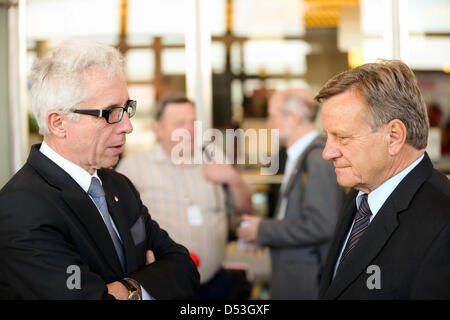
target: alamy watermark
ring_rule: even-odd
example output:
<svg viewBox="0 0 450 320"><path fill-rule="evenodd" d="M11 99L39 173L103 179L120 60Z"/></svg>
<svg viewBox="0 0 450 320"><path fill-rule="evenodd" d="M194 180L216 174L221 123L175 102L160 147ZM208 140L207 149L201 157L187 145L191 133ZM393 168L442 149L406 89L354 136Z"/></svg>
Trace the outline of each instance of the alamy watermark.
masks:
<svg viewBox="0 0 450 320"><path fill-rule="evenodd" d="M69 274L69 275L66 281L66 285L69 290L77 289L81 289L81 271L79 266L77 265L69 265L66 270L66 273Z"/></svg>
<svg viewBox="0 0 450 320"><path fill-rule="evenodd" d="M172 132L171 141L178 142L173 148L171 154L171 161L175 164L208 164L212 163L221 164L240 164L261 165L260 171L262 175L272 175L277 174L279 167L279 129L228 129L223 132L217 129L211 128L202 131L202 121L194 121L194 138L187 129L179 128ZM193 151L191 141L192 137L194 140Z"/></svg>
<svg viewBox="0 0 450 320"><path fill-rule="evenodd" d="M366 273L371 275L367 278L366 283L366 285L369 290L380 289L381 289L381 270L379 266L377 265L369 265L366 270Z"/></svg>

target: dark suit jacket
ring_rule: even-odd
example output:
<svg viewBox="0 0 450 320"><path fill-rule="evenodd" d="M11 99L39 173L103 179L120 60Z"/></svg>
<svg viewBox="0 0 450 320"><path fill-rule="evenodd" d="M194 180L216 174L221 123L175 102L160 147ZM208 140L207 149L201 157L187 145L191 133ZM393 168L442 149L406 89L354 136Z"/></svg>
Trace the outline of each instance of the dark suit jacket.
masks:
<svg viewBox="0 0 450 320"><path fill-rule="evenodd" d="M270 247L271 257L271 282L270 290L272 299L318 299L319 278L331 240L337 219L337 214L342 204L344 193L343 189L337 184L334 169L331 162L323 160L321 155L324 147L324 140L317 136L307 147L297 160L283 194L280 194L279 203L284 195L288 200L284 220L272 219L261 220L258 232L258 243Z"/></svg>
<svg viewBox="0 0 450 320"><path fill-rule="evenodd" d="M0 192L0 299L112 299L105 285L128 276L136 280L156 299L180 299L190 297L199 286L199 274L186 249L173 241L165 231L151 218L138 193L130 181L124 176L111 170L97 170L103 186L109 211L123 241L127 264L127 275L122 269L112 241L105 225L95 205L84 190L63 170L39 151L39 144L32 147L28 161ZM69 289L67 285L68 278L75 273L68 268L73 265L78 266L81 272L81 289ZM145 256L147 249L154 252L157 261L145 267Z"/></svg>
<svg viewBox="0 0 450 320"><path fill-rule="evenodd" d="M361 237L357 245L341 265L332 281L334 267L344 240L351 226L356 210L355 198L358 192L351 192L344 203L322 278L320 293L321 299L417 299L450 298L450 182L446 177L434 169L426 153L424 158L400 183L388 198ZM374 284L375 272L367 269L371 264L379 267L380 289L368 289L367 282Z"/></svg>

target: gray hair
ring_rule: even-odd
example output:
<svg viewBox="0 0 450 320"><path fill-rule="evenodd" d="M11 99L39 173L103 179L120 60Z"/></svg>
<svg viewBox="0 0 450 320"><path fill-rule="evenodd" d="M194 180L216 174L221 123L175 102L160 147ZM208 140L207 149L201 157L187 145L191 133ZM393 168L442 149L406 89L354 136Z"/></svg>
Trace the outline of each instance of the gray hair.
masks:
<svg viewBox="0 0 450 320"><path fill-rule="evenodd" d="M426 104L420 91L417 84L417 80L411 69L403 62L395 60L376 63L369 63L353 69L340 73L328 81L316 96L316 100L320 102L350 89L355 89L365 100L367 104L371 127L375 130L394 119L398 119L404 123L407 130L406 143L419 150L425 148L427 145L429 126Z"/></svg>
<svg viewBox="0 0 450 320"><path fill-rule="evenodd" d="M304 120L308 123L312 123L315 121L319 108L319 104L314 100L313 96L309 91L305 89L295 88L284 90L283 95L284 95L283 99L282 108L284 112L295 112L301 117L302 121Z"/></svg>
<svg viewBox="0 0 450 320"><path fill-rule="evenodd" d="M116 49L110 46L103 44L89 41L79 40L69 40L63 42L59 46L42 58L36 59L31 68L31 106L39 127L39 133L43 135L50 134L46 118L50 110L60 110L65 114L69 114L70 110L89 98L89 89L85 82L86 71L97 70L103 71L108 78L112 78L119 72L124 72L124 59L120 52ZM75 114L70 114L70 119L75 121L79 116Z"/></svg>

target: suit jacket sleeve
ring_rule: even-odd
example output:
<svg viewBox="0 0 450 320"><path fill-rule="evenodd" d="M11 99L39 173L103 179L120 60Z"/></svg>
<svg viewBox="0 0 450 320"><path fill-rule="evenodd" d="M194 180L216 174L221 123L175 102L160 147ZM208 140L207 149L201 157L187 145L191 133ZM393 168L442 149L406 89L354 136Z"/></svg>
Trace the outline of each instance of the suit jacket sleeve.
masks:
<svg viewBox="0 0 450 320"><path fill-rule="evenodd" d="M173 241L165 230L161 229L156 221L152 219L147 209L143 204L137 191L129 180L126 179L133 191L141 209L140 216L144 219L147 236L147 249L153 251L155 256L156 261L150 265L144 266L135 273L129 276L139 282L150 295L156 299L185 299L191 297L198 288L200 276L194 263L190 257L187 249L183 246Z"/></svg>
<svg viewBox="0 0 450 320"><path fill-rule="evenodd" d="M342 189L337 184L333 167L331 163L323 160L321 156L321 149L314 149L306 156L307 180L304 191L302 205L298 209L298 214L296 219L285 219L281 220L271 219L262 220L259 226L258 235L258 243L264 245L274 248L297 247L321 244L329 241L333 233L337 217L337 213L344 194Z"/></svg>
<svg viewBox="0 0 450 320"><path fill-rule="evenodd" d="M450 292L449 288L450 282L450 254L442 254L449 251L450 245L450 225L447 225L435 239L427 254L421 263L418 275L416 276L413 285L412 283L411 299L450 299Z"/></svg>
<svg viewBox="0 0 450 320"><path fill-rule="evenodd" d="M18 191L5 194L0 199L1 206L0 223L0 272L8 276L8 282L11 289L1 293L2 297L15 299L19 297L27 299L114 299L107 292L105 281L98 275L92 272L83 261L74 245L69 242L66 236L70 234L66 221L54 204L28 191ZM76 277L76 271L71 271L70 266L79 267L80 288L74 287L77 283L72 276Z"/></svg>
<svg viewBox="0 0 450 320"><path fill-rule="evenodd" d="M99 272L94 272L86 260L99 252L80 252L79 243L72 240L79 232L77 224L65 214L59 203L47 198L45 194L23 189L4 193L0 196L0 274L2 279L7 277L9 289L6 285L1 286L0 296L4 298L47 299L115 299L108 293L106 284L118 280L121 276L105 278ZM142 267L128 277L136 279L155 299L176 299L190 297L199 285L199 274L186 249L172 241L165 231L159 228L158 224L150 218L146 208L142 205L136 190L131 186L131 194L135 193L134 208L129 214L137 219L140 214L144 222L146 231L147 248L155 253L157 261L151 265L144 267L145 257L142 257ZM78 271L80 287L74 287L76 272L69 267L75 267ZM91 241L90 237L86 239L87 243Z"/></svg>

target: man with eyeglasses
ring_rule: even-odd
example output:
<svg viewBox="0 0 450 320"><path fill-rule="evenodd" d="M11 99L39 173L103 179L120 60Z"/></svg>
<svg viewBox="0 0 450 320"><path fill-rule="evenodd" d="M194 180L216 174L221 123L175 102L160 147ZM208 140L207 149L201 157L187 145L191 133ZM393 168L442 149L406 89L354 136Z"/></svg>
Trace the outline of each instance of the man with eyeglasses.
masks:
<svg viewBox="0 0 450 320"><path fill-rule="evenodd" d="M174 242L166 232L151 218L136 189L127 178L110 169L117 163L128 133L132 132L131 117L136 113L136 102L129 97L123 67L123 58L117 50L105 45L84 41L66 41L46 56L33 64L31 97L32 108L38 122L40 132L44 137L42 144L33 146L26 164L14 176L0 192L0 299L182 299L190 297L199 286L199 274L185 247Z"/></svg>

